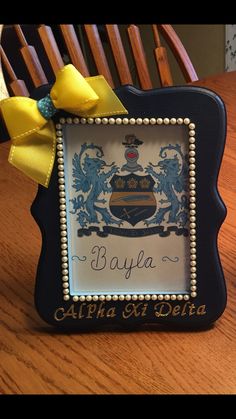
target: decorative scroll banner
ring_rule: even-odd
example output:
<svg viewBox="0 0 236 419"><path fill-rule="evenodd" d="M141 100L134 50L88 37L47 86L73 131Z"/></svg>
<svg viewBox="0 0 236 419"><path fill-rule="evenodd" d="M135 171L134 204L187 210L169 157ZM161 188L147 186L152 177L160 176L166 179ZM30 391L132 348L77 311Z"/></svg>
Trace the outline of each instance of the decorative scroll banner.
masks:
<svg viewBox="0 0 236 419"><path fill-rule="evenodd" d="M97 227L93 227L78 229L78 237L89 236L95 231L99 237L107 237L109 234L114 235L128 237L142 237L152 235L158 235L161 237L165 237L169 236L171 232L176 232L174 233L178 236L184 235L182 236L186 237L189 235L188 228L179 228L176 226L171 226L166 228L165 230L163 226L158 226L150 228L130 229L113 227L111 226L103 226L102 230Z"/></svg>

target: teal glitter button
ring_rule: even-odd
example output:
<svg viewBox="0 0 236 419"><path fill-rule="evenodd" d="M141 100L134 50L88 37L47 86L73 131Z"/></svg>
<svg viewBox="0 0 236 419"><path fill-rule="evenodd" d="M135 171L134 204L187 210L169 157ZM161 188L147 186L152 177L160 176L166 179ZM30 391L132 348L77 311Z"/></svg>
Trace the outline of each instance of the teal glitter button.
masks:
<svg viewBox="0 0 236 419"><path fill-rule="evenodd" d="M51 98L49 94L48 95L38 101L37 102L37 106L39 111L44 118L48 120L57 112L57 110L54 106Z"/></svg>

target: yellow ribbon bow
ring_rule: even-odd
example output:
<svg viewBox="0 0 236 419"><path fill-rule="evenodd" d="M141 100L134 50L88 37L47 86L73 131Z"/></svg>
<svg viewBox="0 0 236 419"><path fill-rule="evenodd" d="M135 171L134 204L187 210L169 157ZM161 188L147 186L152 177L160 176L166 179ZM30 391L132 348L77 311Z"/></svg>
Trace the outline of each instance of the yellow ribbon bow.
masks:
<svg viewBox="0 0 236 419"><path fill-rule="evenodd" d="M48 187L54 163L56 151L56 135L54 125L52 121L48 120L57 109L62 109L73 114L85 117L99 117L118 114L124 114L128 113L103 76L99 76L84 78L76 69L73 65L69 64L64 67L57 73L55 83L52 88L49 96L37 102L33 99L25 97L13 97L0 101L0 107L5 123L13 143L10 150L9 158L9 162L15 166L43 186Z"/></svg>

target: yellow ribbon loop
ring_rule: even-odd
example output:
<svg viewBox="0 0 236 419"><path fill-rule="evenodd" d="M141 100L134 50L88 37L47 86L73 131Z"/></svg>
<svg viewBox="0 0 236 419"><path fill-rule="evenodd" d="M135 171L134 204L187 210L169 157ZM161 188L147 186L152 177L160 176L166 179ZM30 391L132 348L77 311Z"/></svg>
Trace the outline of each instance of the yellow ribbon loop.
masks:
<svg viewBox="0 0 236 419"><path fill-rule="evenodd" d="M54 125L52 121L45 118L44 113L40 113L37 101L24 97L13 97L0 101L0 108L10 136L12 140L12 144L9 156L9 162L43 186L48 187L54 163L56 151L56 135ZM73 65L69 64L57 72L56 81L51 90L50 95L50 99L54 107L80 116L89 117L98 117L128 113L103 76L99 76L84 78L76 69Z"/></svg>

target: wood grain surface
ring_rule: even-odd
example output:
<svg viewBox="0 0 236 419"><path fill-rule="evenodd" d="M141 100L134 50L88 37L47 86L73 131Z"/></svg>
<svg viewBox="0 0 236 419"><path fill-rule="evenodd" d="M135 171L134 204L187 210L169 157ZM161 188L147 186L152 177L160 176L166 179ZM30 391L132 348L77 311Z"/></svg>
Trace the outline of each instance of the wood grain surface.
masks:
<svg viewBox="0 0 236 419"><path fill-rule="evenodd" d="M7 162L9 143L0 144L0 185L1 189L0 268L0 394L94 394L227 394L236 394L236 337L235 270L236 248L235 240L236 232L236 71L200 81L194 84L206 86L219 93L225 102L228 114L228 128L227 143L219 178L219 190L228 208L227 218L221 229L219 237L219 247L228 290L228 303L227 308L221 319L209 330L197 332L186 332L159 330L148 328L130 332L123 331L115 332L106 331L93 333L58 333L40 319L35 311L33 297L35 276L41 243L40 232L30 214L30 206L35 196L37 186Z"/></svg>

